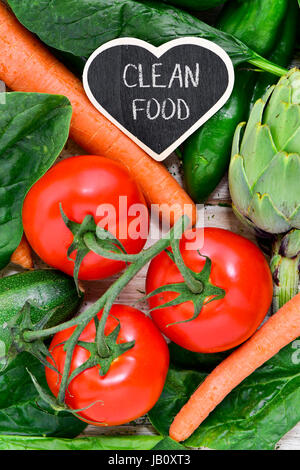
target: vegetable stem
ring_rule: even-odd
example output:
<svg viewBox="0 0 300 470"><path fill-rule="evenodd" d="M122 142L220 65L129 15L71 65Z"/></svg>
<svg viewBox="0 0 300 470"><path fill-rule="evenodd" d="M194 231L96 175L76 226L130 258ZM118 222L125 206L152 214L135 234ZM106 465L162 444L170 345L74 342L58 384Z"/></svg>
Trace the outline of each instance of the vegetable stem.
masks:
<svg viewBox="0 0 300 470"><path fill-rule="evenodd" d="M249 63L256 66L257 67L261 70L272 73L273 74L280 77L284 75L288 72L288 70L273 63L262 57L258 55L254 58L248 60Z"/></svg>
<svg viewBox="0 0 300 470"><path fill-rule="evenodd" d="M116 298L121 291L129 282L143 267L146 264L155 256L165 249L170 245L170 240L174 231L179 225L182 229L182 234L191 222L188 216L183 216L170 231L170 232L152 246L140 253L140 257L136 262L131 264L123 274L119 277L115 283L110 286L103 296L99 299L90 307L80 315L68 321L56 326L38 331L25 331L23 337L25 341L30 342L37 339L46 338L55 334L67 328L78 325L82 321L90 321L103 306L102 301L112 297Z"/></svg>
<svg viewBox="0 0 300 470"><path fill-rule="evenodd" d="M187 267L182 258L180 250L179 241L181 237L177 237L178 234L174 230L174 236L171 240L171 245L175 261L178 268L183 277L186 284L190 291L195 294L199 294L203 292L204 288L203 284L200 280L196 279L189 268Z"/></svg>
<svg viewBox="0 0 300 470"><path fill-rule="evenodd" d="M186 216L183 216L168 233L168 236L157 241L154 245L140 253L140 257L136 262L131 264L123 274L110 287L103 296L81 315L77 319L78 326L77 327L65 346L67 352L64 369L58 396L58 402L63 403L65 398L73 353L74 349L81 334L90 320L95 317L100 309L105 307L99 325L97 335L99 354L103 357L107 357L109 353L105 339L104 329L112 304L122 290L130 281L142 268L146 264L155 256L168 247L175 233L178 235L181 231L181 236L190 223L190 219ZM65 329L62 323L59 331Z"/></svg>
<svg viewBox="0 0 300 470"><path fill-rule="evenodd" d="M121 253L114 252L102 247L97 240L96 235L91 232L87 232L83 237L84 242L87 248L100 256L115 260L127 262L136 262L139 258L141 254L128 254L120 252Z"/></svg>
<svg viewBox="0 0 300 470"><path fill-rule="evenodd" d="M60 386L58 397L58 402L63 403L65 398L73 353L75 347L81 334L86 326L97 314L103 307L104 309L99 325L97 333L97 340L99 355L106 358L109 353L105 339L104 330L107 318L113 303L121 291L130 281L151 259L169 246L171 241L174 237L174 233L181 238L182 234L190 224L190 218L183 215L166 236L159 240L153 245L147 249L141 252L139 258L127 268L125 272L119 277L115 283L111 285L101 298L100 298L90 307L79 316L71 320L54 327L42 330L34 331L24 331L23 338L25 341L30 342L47 337L72 326L76 326L76 328L64 347L66 354L65 364Z"/></svg>
<svg viewBox="0 0 300 470"><path fill-rule="evenodd" d="M294 244L293 249L289 249L296 236L300 238L300 230L295 230L284 236L279 236L274 243L272 257L270 264L274 282L273 305L273 312L276 312L286 303L300 291L299 286L299 275L300 253L298 249L299 247Z"/></svg>

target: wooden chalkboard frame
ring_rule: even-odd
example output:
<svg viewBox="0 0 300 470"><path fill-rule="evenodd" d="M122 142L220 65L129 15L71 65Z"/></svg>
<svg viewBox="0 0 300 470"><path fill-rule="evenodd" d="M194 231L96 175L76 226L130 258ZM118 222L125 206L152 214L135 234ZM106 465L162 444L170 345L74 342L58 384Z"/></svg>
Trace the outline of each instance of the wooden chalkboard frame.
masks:
<svg viewBox="0 0 300 470"><path fill-rule="evenodd" d="M223 107L231 95L234 84L234 68L231 60L227 53L219 46L211 41L205 39L193 37L185 37L172 40L158 47L152 45L145 41L135 38L129 37L125 37L109 41L98 48L91 54L85 66L83 73L83 85L86 93L90 101L98 110L102 114L154 159L157 161L162 161L168 157L175 149L208 120L220 109ZM124 127L113 117L105 110L95 98L90 88L88 81L88 71L90 66L96 57L104 51L110 48L120 45L132 45L141 47L146 49L158 58L162 56L167 51L179 45L188 45L190 44L197 45L207 49L219 56L224 63L228 72L228 85L225 92L215 105L211 108L192 126L166 149L161 154L157 154Z"/></svg>

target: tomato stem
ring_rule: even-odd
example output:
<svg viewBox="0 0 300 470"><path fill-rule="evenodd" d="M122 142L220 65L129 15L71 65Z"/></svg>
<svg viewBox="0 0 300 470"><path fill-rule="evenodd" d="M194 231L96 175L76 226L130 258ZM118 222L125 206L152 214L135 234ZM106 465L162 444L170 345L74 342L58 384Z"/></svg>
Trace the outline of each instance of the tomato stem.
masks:
<svg viewBox="0 0 300 470"><path fill-rule="evenodd" d="M187 286L193 294L199 294L203 292L204 287L202 282L198 278L197 280L195 276L192 272L186 265L182 258L179 245L181 237L179 232L177 228L175 227L174 233L171 239L171 246L173 253L175 262L178 268L184 279Z"/></svg>
<svg viewBox="0 0 300 470"><path fill-rule="evenodd" d="M37 331L26 331L23 335L24 339L29 342L34 340L51 336L63 330L77 325L83 321L90 321L103 307L103 301L107 301L108 298L116 298L121 291L140 270L155 256L169 247L173 232L179 228L180 226L182 235L183 233L190 223L188 216L183 216L167 234L162 239L158 240L155 244L139 253L136 262L131 264L124 272L94 304L78 316L59 325Z"/></svg>
<svg viewBox="0 0 300 470"><path fill-rule="evenodd" d="M64 369L57 399L60 404L64 402L67 389L73 352L81 334L87 325L98 313L104 307L103 313L99 323L96 340L98 348L99 355L103 357L108 357L109 350L106 341L104 330L107 319L112 305L119 294L122 290L131 280L150 260L169 246L171 241L174 237L174 232L176 232L176 237L180 238L185 230L190 224L190 220L188 216L183 216L167 234L153 245L139 253L135 262L129 265L126 270L108 289L95 303L77 317L61 324L53 327L37 331L24 331L23 336L25 341L30 342L48 337L69 327L76 326L76 328L64 347L66 354Z"/></svg>
<svg viewBox="0 0 300 470"><path fill-rule="evenodd" d="M74 262L73 276L77 289L78 293L80 293L78 282L80 266L83 260L88 253L92 251L108 259L121 259L120 254L128 258L123 261L136 260L125 253L126 252L121 242L111 233L100 226L97 226L92 215L86 215L82 223L77 223L69 219L63 210L61 203L60 204L60 210L63 221L73 235L73 240L67 251L68 259ZM75 261L71 256L73 252L76 252ZM91 247L87 246L86 241L87 240ZM115 258L114 255L118 255L120 256Z"/></svg>
<svg viewBox="0 0 300 470"><path fill-rule="evenodd" d="M82 332L89 322L98 312L104 305L106 300L106 296L105 294L97 301L86 311L77 318L77 325L78 325L71 336L68 340L64 347L65 352L66 350L66 355L63 373L61 380L59 391L57 399L59 404L63 404L65 400L65 396L68 384L68 381L74 349L77 343Z"/></svg>
<svg viewBox="0 0 300 470"><path fill-rule="evenodd" d="M94 233L88 231L83 237L85 244L89 250L103 257L115 260L127 262L134 262L138 260L140 256L140 253L136 254L130 254L119 252L114 252L102 247L99 243Z"/></svg>

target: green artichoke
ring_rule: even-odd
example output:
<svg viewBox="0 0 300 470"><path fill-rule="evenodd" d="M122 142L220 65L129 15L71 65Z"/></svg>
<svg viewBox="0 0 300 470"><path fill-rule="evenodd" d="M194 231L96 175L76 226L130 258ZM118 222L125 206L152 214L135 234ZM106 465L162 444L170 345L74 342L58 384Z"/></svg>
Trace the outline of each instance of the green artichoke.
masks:
<svg viewBox="0 0 300 470"><path fill-rule="evenodd" d="M242 123L237 127L233 141L231 161L229 171L229 185L235 213L244 222L251 226L259 236L272 236L275 241L273 245L273 256L271 262L275 283L280 291L279 295L283 298L277 303L276 308L298 291L299 277L300 227L300 70L294 69L280 79L277 85L271 87L262 98L256 102L251 112L248 123Z"/></svg>
<svg viewBox="0 0 300 470"><path fill-rule="evenodd" d="M293 228L300 228L300 71L294 69L280 79L277 85L271 87L263 97L256 102L250 115L248 123L238 124L233 141L232 154L229 172L229 185L234 208L238 215L260 231L274 234L286 232Z"/></svg>

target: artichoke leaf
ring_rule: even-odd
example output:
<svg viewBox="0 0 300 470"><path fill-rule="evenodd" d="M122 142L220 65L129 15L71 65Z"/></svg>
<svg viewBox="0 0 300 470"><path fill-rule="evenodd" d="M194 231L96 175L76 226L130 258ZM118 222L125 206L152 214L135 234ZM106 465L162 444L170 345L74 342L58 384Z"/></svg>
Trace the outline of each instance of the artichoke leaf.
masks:
<svg viewBox="0 0 300 470"><path fill-rule="evenodd" d="M284 151L296 152L300 150L299 143L300 135L299 133L298 142L295 138L295 148L293 148L290 140L300 129L299 123L300 121L300 106L291 104L282 101L278 103L276 112L270 115L268 113L268 118L266 122L270 129L273 139L278 150L279 151L286 150Z"/></svg>
<svg viewBox="0 0 300 470"><path fill-rule="evenodd" d="M282 214L285 219L289 220L299 205L300 197L300 155L295 153L289 154L285 152L280 152L275 155L268 167L258 180L253 189L253 192L261 194L267 194L276 208L276 212ZM275 229L271 223L272 231ZM282 233L281 229L278 233Z"/></svg>
<svg viewBox="0 0 300 470"><path fill-rule="evenodd" d="M260 98L265 104L265 106L268 101L271 95L276 87L275 83L274 85L270 86L265 92L263 96Z"/></svg>
<svg viewBox="0 0 300 470"><path fill-rule="evenodd" d="M262 230L266 232L277 234L278 233L283 233L289 230L290 226L289 222L284 216L284 215L277 210L268 194L255 193L251 202L249 210L249 215L253 223Z"/></svg>
<svg viewBox="0 0 300 470"><path fill-rule="evenodd" d="M245 172L247 176L250 188L253 188L255 184L264 171L268 166L277 152L269 127L266 125L261 125L260 123L256 123L252 130L248 132L247 137L243 139L243 143L241 151L241 155L243 156Z"/></svg>
<svg viewBox="0 0 300 470"><path fill-rule="evenodd" d="M243 225L249 229L249 227L252 229L253 233L257 234L258 231L256 226L251 221L248 217L242 214L236 206L232 203L232 209L234 214L237 218Z"/></svg>
<svg viewBox="0 0 300 470"><path fill-rule="evenodd" d="M300 203L299 205L290 218L290 222L292 226L298 229L300 229Z"/></svg>
<svg viewBox="0 0 300 470"><path fill-rule="evenodd" d="M281 149L285 151L288 153L299 153L300 147L300 126L299 124L294 133L292 133L288 140L287 140L283 149ZM299 123L300 121L300 109L298 109L299 114L298 121Z"/></svg>
<svg viewBox="0 0 300 470"><path fill-rule="evenodd" d="M238 210L243 214L247 214L248 208L250 204L252 197L251 191L248 182L245 172L243 159L241 155L237 154L232 157L229 169L229 185L231 194L233 200L238 201Z"/></svg>
<svg viewBox="0 0 300 470"><path fill-rule="evenodd" d="M269 100L268 100L263 118L264 123L268 124L278 115L281 110L281 103L290 104L292 95L292 90L289 84L283 86L280 80L277 85L273 87L272 93Z"/></svg>
<svg viewBox="0 0 300 470"><path fill-rule="evenodd" d="M292 72L294 73L290 74L290 84L292 88L292 96L291 100L293 104L295 104L299 105L300 103L299 85L300 81L300 71L296 69L293 69Z"/></svg>
<svg viewBox="0 0 300 470"><path fill-rule="evenodd" d="M231 155L232 157L240 153L240 145L242 137L242 129L244 133L244 131L245 125L246 127L246 122L241 122L237 127L234 134L232 146L232 150Z"/></svg>
<svg viewBox="0 0 300 470"><path fill-rule="evenodd" d="M267 100L269 95L272 93L274 87L271 87L268 91L264 96L264 99L261 99L257 100L253 107L247 123L245 131L244 136L241 143L241 150L240 152L243 156L243 150L244 142L248 141L249 135L250 133L251 135L252 130L256 125L258 123L262 123L263 115L265 108L266 104L265 99Z"/></svg>
<svg viewBox="0 0 300 470"><path fill-rule="evenodd" d="M300 230L294 229L293 229L285 235L284 236L281 241L279 258L283 256L289 258L293 258L297 257L300 252ZM300 216L300 203L299 206L296 211Z"/></svg>

